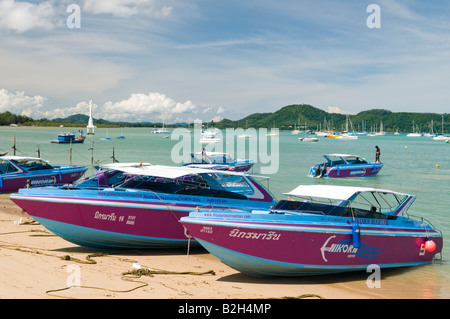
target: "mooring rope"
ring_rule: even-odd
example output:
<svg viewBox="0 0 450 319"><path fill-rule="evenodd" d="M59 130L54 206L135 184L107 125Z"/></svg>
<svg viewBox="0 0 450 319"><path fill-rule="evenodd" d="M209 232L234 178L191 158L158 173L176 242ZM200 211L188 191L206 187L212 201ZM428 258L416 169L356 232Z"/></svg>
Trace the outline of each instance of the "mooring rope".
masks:
<svg viewBox="0 0 450 319"><path fill-rule="evenodd" d="M180 272L174 271L158 270L154 270L146 269L140 268L142 269L134 269L130 271L124 272L121 274L125 276L128 275L133 275L137 277L135 278L139 278L144 275L147 276L153 277L153 275L163 274L164 275L199 275L197 276L206 275L215 275L215 271L211 270L204 272L194 272L188 271Z"/></svg>

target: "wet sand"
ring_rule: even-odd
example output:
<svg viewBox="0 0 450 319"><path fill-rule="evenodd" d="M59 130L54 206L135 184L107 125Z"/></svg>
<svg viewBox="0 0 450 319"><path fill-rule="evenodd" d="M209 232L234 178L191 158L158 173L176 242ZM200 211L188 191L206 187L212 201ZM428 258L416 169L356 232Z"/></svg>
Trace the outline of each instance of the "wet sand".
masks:
<svg viewBox="0 0 450 319"><path fill-rule="evenodd" d="M40 299L63 298L92 299L243 299L291 298L361 299L374 299L395 298L395 292L387 294L385 290L367 288L366 281L369 274L363 273L338 275L289 278L255 278L241 273L227 266L201 248L189 249L159 250L100 251L80 247L52 234L32 219L10 200L8 194L0 194L0 299ZM135 268L139 263L141 270ZM17 223L22 217L22 224ZM411 298L422 298L418 295ZM401 299L406 296L396 296Z"/></svg>

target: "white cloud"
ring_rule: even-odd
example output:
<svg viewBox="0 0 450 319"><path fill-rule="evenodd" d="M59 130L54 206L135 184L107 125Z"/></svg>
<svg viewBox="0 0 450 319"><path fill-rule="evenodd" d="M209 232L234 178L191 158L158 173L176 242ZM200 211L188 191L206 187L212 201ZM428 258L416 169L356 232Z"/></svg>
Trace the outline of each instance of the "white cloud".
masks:
<svg viewBox="0 0 450 319"><path fill-rule="evenodd" d="M141 121L148 121L156 117L168 119L174 114L190 112L195 112L196 106L189 100L183 103L177 102L163 94L159 93L151 93L147 94L137 93L133 93L128 99L113 103L114 102L109 102L105 103L99 113L96 117L114 121L122 120L123 121L134 119Z"/></svg>
<svg viewBox="0 0 450 319"><path fill-rule="evenodd" d="M114 121L145 122L166 121L166 123L187 122L191 122L200 116L203 121L220 121L222 118L218 115L224 111L223 107L199 106L195 105L192 101L188 100L184 102L177 102L163 94L154 92L149 94L135 93L131 94L128 99L115 102L110 101L100 105L93 103L93 115L94 119L102 119ZM31 96L22 91L13 93L5 89L0 89L0 112L10 111L11 113L25 115L35 119L44 118L51 119L67 117L76 114L89 114L89 104L85 101L78 102L75 106L59 107L51 107L51 102L45 97L39 95Z"/></svg>
<svg viewBox="0 0 450 319"><path fill-rule="evenodd" d="M83 9L87 12L94 14L110 14L116 17L129 17L141 13L149 13L158 18L164 18L170 16L172 11L172 7L168 6L163 6L162 8L158 8L155 4L153 0L84 0L84 4Z"/></svg>
<svg viewBox="0 0 450 319"><path fill-rule="evenodd" d="M338 107L328 106L327 112L329 113L333 113L344 114L346 113Z"/></svg>
<svg viewBox="0 0 450 319"><path fill-rule="evenodd" d="M32 117L39 114L39 109L42 108L47 99L44 97L38 95L34 96L29 96L25 95L25 92L18 92L12 93L5 89L0 89L0 112L10 111L11 113L24 115Z"/></svg>
<svg viewBox="0 0 450 319"><path fill-rule="evenodd" d="M49 30L53 29L54 25L52 21L55 15L55 12L52 4L46 1L38 4L34 4L29 2L20 2L13 0L0 0L0 28L16 31L18 33L22 33L30 30L39 29Z"/></svg>

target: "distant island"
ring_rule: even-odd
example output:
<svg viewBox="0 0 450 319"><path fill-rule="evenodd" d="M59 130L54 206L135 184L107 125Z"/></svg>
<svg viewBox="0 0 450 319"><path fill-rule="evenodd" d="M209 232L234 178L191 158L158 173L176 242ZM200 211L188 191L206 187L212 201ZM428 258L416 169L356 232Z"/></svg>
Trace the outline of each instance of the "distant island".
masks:
<svg viewBox="0 0 450 319"><path fill-rule="evenodd" d="M444 117L444 132L449 132L450 125L449 120L449 114L405 112L393 112L382 109L374 109L361 112L355 115L349 115L327 112L307 104L297 104L283 107L276 112L260 113L255 113L236 121L225 119L219 122L209 122L207 126L214 126L219 129L230 128L277 128L281 130L290 130L297 129L302 130L306 128L313 131L321 130L340 131L345 130L348 123L352 126L348 130L375 132L382 130L389 133L398 132L410 132L415 131L427 133L432 131L436 133L442 132L442 121ZM87 125L89 117L87 115L79 114L72 115L66 118L59 118L51 120L45 119L35 120L29 117L21 115L16 115L8 111L0 114L0 125L9 125L14 124L26 126L53 126L80 127ZM162 123L141 122L137 123L129 122L112 122L101 119L94 119L96 127L162 127ZM177 127L190 125L188 123L178 123L170 125L166 124L166 127Z"/></svg>

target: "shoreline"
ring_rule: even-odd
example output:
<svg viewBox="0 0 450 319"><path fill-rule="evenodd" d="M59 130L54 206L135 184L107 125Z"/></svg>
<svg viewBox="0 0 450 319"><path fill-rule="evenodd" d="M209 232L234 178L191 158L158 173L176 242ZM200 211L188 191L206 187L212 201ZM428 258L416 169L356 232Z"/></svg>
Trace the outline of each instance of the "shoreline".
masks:
<svg viewBox="0 0 450 319"><path fill-rule="evenodd" d="M243 274L227 266L202 248L187 249L178 249L111 251L104 252L77 246L51 233L31 218L9 199L9 194L0 194L0 290L0 299L64 299L68 298L83 299L206 299L214 300L227 299L278 299L282 298L337 299L373 299L404 298L404 296L386 296L383 291L366 288L367 273L350 273L338 275L302 277L256 278ZM141 270L135 271L135 262L142 266ZM17 223L22 217L22 224Z"/></svg>

